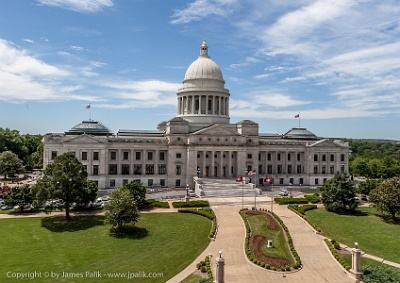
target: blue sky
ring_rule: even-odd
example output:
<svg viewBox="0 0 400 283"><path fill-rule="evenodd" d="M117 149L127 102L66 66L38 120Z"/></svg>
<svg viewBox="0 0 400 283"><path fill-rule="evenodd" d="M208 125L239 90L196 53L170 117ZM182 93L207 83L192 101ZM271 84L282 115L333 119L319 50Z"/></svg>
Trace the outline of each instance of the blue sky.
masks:
<svg viewBox="0 0 400 283"><path fill-rule="evenodd" d="M114 132L121 129L154 130L160 122L172 119L176 114L176 92L181 86L187 67L197 58L202 41L206 37L210 56L220 67L230 93L230 117L233 124L246 118L258 122L262 133L283 133L299 124L294 115L300 112L301 124L319 136L327 137L400 139L400 6L398 0L302 0L292 1L270 0L167 0L2 0L0 4L0 126L31 134L65 131L89 117L102 123ZM85 109L89 103L92 109Z"/></svg>

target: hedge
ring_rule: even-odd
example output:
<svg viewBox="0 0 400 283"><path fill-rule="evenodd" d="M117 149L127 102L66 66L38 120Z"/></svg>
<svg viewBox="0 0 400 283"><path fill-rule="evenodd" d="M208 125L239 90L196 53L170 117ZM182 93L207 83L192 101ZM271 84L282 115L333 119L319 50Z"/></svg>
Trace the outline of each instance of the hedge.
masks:
<svg viewBox="0 0 400 283"><path fill-rule="evenodd" d="M145 203L151 207L168 208L170 208L169 203L164 201L165 202L161 201L158 201L154 199L147 199Z"/></svg>
<svg viewBox="0 0 400 283"><path fill-rule="evenodd" d="M276 203L281 205L290 204L306 204L309 202L304 198L276 198L274 199Z"/></svg>
<svg viewBox="0 0 400 283"><path fill-rule="evenodd" d="M181 202L172 202L173 207L175 208L192 207L209 207L209 202L204 200L195 200L197 201Z"/></svg>

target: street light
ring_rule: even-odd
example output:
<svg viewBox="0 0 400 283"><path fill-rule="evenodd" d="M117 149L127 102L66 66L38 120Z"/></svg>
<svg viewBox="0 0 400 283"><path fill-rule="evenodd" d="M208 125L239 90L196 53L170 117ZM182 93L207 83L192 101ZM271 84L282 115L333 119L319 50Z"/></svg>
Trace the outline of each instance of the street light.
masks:
<svg viewBox="0 0 400 283"><path fill-rule="evenodd" d="M186 187L186 196L188 199L189 195L189 184L187 184Z"/></svg>
<svg viewBox="0 0 400 283"><path fill-rule="evenodd" d="M245 182L245 178L247 174L247 169L244 170L244 175L242 179L243 182L242 187L242 210L244 207L244 190Z"/></svg>
<svg viewBox="0 0 400 283"><path fill-rule="evenodd" d="M355 248L358 249L358 242L353 243L355 244Z"/></svg>
<svg viewBox="0 0 400 283"><path fill-rule="evenodd" d="M200 174L201 172L199 167L197 167L197 177L200 178Z"/></svg>

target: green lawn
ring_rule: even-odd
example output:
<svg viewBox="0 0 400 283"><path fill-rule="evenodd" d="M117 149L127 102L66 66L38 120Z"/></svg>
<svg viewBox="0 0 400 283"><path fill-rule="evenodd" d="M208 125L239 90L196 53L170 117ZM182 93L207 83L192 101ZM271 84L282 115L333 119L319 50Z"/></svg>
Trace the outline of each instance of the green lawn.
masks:
<svg viewBox="0 0 400 283"><path fill-rule="evenodd" d="M103 225L104 216L81 217L71 225L58 221L63 218L42 218L0 219L2 238L0 246L1 263L0 268L0 282L15 282L20 281L6 276L15 275L19 272L36 272L41 274L41 278L26 281L37 282L126 282L127 278L113 278L107 273L135 273L140 276L144 273L162 273L162 278L134 278L132 282L165 282L187 266L209 245L208 235L211 227L211 221L204 217L192 214L172 213L152 213L142 215L133 235L118 237L109 234L109 225ZM62 272L70 272L81 278L45 278L46 273L61 276Z"/></svg>
<svg viewBox="0 0 400 283"><path fill-rule="evenodd" d="M376 209L371 207L360 207L358 211L357 215L341 215L329 212L323 208L312 210L306 212L307 219L316 224L323 232L326 237L334 239L343 244L353 247L355 242L358 242L360 248L363 252L383 258L390 261L400 263L400 252L399 245L400 225L399 221L395 224L386 222L376 214Z"/></svg>

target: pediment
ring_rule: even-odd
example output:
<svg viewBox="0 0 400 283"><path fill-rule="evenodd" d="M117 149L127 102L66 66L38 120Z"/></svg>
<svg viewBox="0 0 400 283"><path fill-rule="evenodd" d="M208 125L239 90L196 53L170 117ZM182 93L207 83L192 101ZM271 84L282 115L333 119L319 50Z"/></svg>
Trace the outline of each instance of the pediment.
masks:
<svg viewBox="0 0 400 283"><path fill-rule="evenodd" d="M106 142L106 138L102 137L103 138L96 137L86 134L80 134L82 135L75 136L66 141L65 142L65 143L74 144L95 144L102 143Z"/></svg>
<svg viewBox="0 0 400 283"><path fill-rule="evenodd" d="M223 136L240 136L240 134L239 134L235 131L222 125L217 124L206 128L204 128L193 133L195 135Z"/></svg>
<svg viewBox="0 0 400 283"><path fill-rule="evenodd" d="M323 148L329 147L333 148L334 147L336 148L339 147L349 146L345 143L340 141L335 141L328 139L325 139L314 142L308 146L312 147L325 147Z"/></svg>

